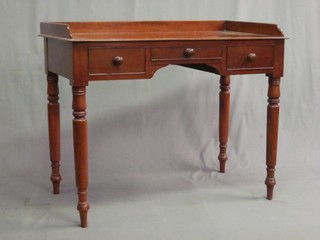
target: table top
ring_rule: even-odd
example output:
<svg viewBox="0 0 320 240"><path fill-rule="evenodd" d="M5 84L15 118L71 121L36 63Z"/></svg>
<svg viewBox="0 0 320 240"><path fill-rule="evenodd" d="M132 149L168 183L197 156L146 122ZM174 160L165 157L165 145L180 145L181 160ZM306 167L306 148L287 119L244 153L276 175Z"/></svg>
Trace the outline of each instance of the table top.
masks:
<svg viewBox="0 0 320 240"><path fill-rule="evenodd" d="M274 24L246 22L226 21L134 21L126 22L42 22L40 25L40 36L47 38L52 38L74 42L81 42L104 41L108 42L127 41L153 41L196 40L228 40L281 39L285 38L278 26Z"/></svg>

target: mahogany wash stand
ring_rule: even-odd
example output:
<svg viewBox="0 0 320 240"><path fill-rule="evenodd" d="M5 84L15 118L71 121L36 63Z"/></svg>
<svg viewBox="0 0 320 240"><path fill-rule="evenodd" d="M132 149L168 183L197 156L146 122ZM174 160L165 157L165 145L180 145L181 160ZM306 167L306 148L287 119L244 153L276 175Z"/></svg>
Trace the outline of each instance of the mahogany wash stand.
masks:
<svg viewBox="0 0 320 240"><path fill-rule="evenodd" d="M177 65L213 73L220 75L219 114L219 130L220 152L218 158L220 162L220 172L225 172L225 165L227 158L228 125L229 119L230 75L247 74L266 74L269 83L268 92L266 150L267 176L265 182L267 189L267 199L271 200L273 195L273 189L276 182L274 176L277 154L277 145L280 89L280 79L283 75L284 53L284 44L285 38L277 26L273 24L225 21L148 21L144 22L41 22L41 35L44 39L45 49L45 65L48 87L48 117L50 152L50 159L52 163L52 171L51 180L53 184L53 193L58 195L61 178L59 169L60 163L60 130L58 74L70 80L72 92L74 154L75 164L76 184L78 192L78 203L77 208L80 213L81 227L87 227L87 214L89 207L87 199L88 173L88 150L86 110L86 88L90 81L134 79L150 79L157 70L170 64Z"/></svg>

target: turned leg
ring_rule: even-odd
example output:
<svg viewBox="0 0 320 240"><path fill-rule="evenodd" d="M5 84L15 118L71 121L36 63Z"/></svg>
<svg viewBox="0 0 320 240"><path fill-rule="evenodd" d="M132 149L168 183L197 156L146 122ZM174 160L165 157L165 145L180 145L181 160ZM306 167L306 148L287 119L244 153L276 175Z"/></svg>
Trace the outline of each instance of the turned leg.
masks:
<svg viewBox="0 0 320 240"><path fill-rule="evenodd" d="M72 87L73 95L73 104L72 102L74 120L73 118L73 130L74 148L75 168L76 180L76 184L78 192L78 202L77 209L80 213L81 225L83 228L87 227L87 213L89 209L89 205L87 199L88 175L88 152L87 127L86 112L86 108L85 87Z"/></svg>
<svg viewBox="0 0 320 240"><path fill-rule="evenodd" d="M267 177L265 181L267 188L267 199L272 200L273 196L273 189L276 183L274 175L277 156L277 145L278 131L279 109L280 85L280 78L275 78L270 76L269 79L268 100L267 115L267 128L266 155L267 173Z"/></svg>
<svg viewBox="0 0 320 240"><path fill-rule="evenodd" d="M61 179L60 170L59 171L60 163L60 119L59 100L58 77L55 73L48 72L47 77L47 83L48 105L48 126L49 138L50 156L52 171L51 180L53 184L53 194L59 194L59 187Z"/></svg>
<svg viewBox="0 0 320 240"><path fill-rule="evenodd" d="M220 152L218 158L220 162L220 172L223 173L225 172L225 164L227 160L227 149L228 135L229 113L229 109L230 91L229 93L230 85L230 77L228 76L221 76L220 81L220 91L219 98L220 102L219 105L219 130Z"/></svg>

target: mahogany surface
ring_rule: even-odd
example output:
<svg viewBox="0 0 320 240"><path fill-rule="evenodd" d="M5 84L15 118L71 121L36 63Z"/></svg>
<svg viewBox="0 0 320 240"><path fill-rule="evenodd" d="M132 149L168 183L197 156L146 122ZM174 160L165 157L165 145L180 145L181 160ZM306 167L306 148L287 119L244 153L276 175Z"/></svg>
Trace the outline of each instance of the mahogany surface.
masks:
<svg viewBox="0 0 320 240"><path fill-rule="evenodd" d="M157 70L168 65L173 64L209 72L220 75L219 116L219 132L220 150L218 158L220 162L220 172L225 172L225 164L227 160L227 151L230 99L230 75L243 74L267 74L269 83L268 93L266 154L267 176L265 183L267 187L267 199L272 199L275 182L274 174L277 156L277 147L280 89L280 79L283 75L284 53L284 45L285 37L276 25L272 24L228 21L147 21L143 22L44 22L40 24L40 36L44 37L45 51L45 61L48 86L48 117L50 152L50 159L52 163L52 173L51 178L55 194L59 194L60 174L60 129L58 75L68 78L72 87L73 101L73 132L76 184L78 191L78 203L77 208L80 213L81 227L87 227L87 213L89 209L89 204L87 199L88 177L88 150L86 110L86 88L90 81L137 79L146 79L151 78Z"/></svg>

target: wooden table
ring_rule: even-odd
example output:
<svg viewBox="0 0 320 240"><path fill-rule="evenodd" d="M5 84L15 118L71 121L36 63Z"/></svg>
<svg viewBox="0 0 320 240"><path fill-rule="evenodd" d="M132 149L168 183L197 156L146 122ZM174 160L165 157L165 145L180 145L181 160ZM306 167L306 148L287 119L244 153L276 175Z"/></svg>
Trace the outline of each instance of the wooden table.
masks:
<svg viewBox="0 0 320 240"><path fill-rule="evenodd" d="M266 74L269 82L268 94L266 152L267 175L265 183L267 187L267 198L271 200L273 195L273 189L276 182L274 176L277 153L277 144L279 109L280 79L283 75L284 53L284 36L277 26L272 24L226 21L148 21L144 22L41 22L41 32L40 36L44 37L45 51L45 60L48 88L48 115L50 154L50 159L52 163L52 173L51 178L54 194L58 194L61 177L59 170L60 162L60 129L58 75L63 76L70 80L73 96L73 130L76 183L78 191L78 203L77 208L80 212L81 226L87 228L87 214L89 207L87 199L88 173L88 150L86 108L86 87L90 81L133 79L146 79L151 78L157 70L168 65L173 64L214 73L220 75L219 114L219 130L220 152L218 158L220 162L220 172L225 172L225 165L227 158L228 125L229 119L230 75L245 74Z"/></svg>

